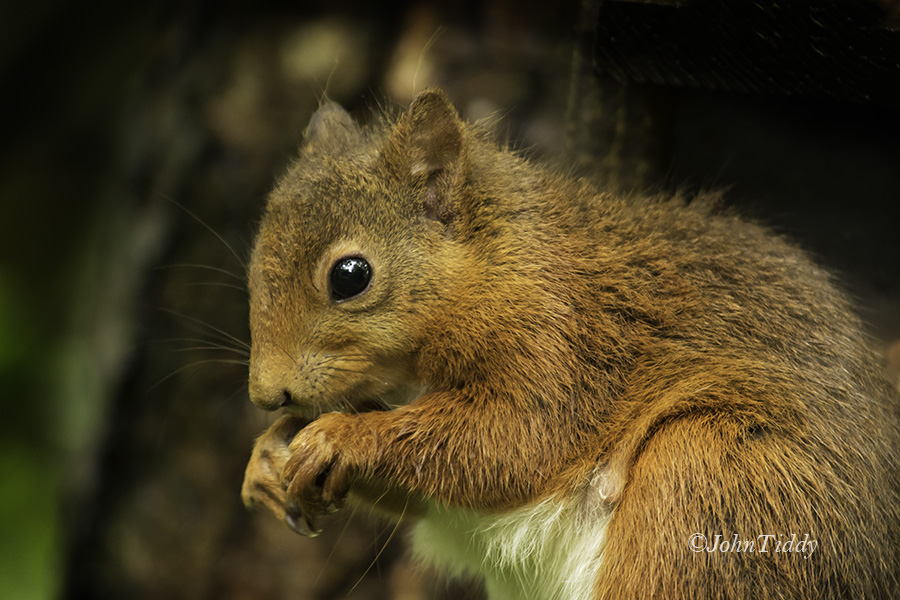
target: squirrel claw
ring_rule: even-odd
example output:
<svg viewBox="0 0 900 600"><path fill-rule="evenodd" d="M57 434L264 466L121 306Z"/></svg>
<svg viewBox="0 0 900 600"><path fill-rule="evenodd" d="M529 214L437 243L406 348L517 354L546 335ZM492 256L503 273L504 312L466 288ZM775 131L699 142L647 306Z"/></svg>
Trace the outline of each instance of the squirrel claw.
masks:
<svg viewBox="0 0 900 600"><path fill-rule="evenodd" d="M289 513L286 513L285 517L285 521L289 528L296 533L305 537L316 537L321 533L322 529L316 526L308 519L302 516Z"/></svg>
<svg viewBox="0 0 900 600"><path fill-rule="evenodd" d="M356 438L352 429L354 421L345 415L336 413L327 413L300 431L289 445L291 456L285 463L281 475L280 483L287 499L287 512L297 515L302 514L310 525L310 530L316 530L315 523L322 516L333 513L341 508L349 491L355 470L352 455L348 455L338 443L344 440Z"/></svg>

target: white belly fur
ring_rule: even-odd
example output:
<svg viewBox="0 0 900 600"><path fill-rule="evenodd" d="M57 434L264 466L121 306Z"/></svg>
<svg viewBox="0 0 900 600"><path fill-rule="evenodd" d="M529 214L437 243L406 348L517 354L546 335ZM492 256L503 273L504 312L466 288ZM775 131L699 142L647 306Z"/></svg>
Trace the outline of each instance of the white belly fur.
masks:
<svg viewBox="0 0 900 600"><path fill-rule="evenodd" d="M413 548L419 558L455 576L472 575L484 577L490 600L589 600L595 590L605 532L613 511L596 493L588 493L564 501L546 500L535 505L499 514L487 514L432 504L413 532Z"/></svg>

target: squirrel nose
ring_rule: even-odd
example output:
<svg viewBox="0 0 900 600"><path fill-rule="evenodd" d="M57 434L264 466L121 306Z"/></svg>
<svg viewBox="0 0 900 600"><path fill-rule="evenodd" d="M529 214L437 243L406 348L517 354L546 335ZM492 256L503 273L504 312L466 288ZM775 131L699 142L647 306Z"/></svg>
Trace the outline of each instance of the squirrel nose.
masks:
<svg viewBox="0 0 900 600"><path fill-rule="evenodd" d="M268 411L276 411L292 403L294 399L290 386L295 366L293 359L289 356L278 353L257 351L251 353L249 376L249 393L252 403L258 407ZM257 350L261 346L255 345L253 350Z"/></svg>
<svg viewBox="0 0 900 600"><path fill-rule="evenodd" d="M252 403L258 407L268 411L274 411L284 407L292 403L292 395L288 389L279 385L266 382L258 373L251 370L249 386L249 394Z"/></svg>

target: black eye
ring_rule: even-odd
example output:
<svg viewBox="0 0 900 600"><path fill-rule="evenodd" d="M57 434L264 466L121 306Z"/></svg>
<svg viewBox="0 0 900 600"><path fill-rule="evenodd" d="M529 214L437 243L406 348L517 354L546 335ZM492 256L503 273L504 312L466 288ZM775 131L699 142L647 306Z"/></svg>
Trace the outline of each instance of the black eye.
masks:
<svg viewBox="0 0 900 600"><path fill-rule="evenodd" d="M367 288L371 277L371 268L367 261L359 257L347 257L339 259L333 266L330 275L331 294L334 300L341 301L359 295Z"/></svg>

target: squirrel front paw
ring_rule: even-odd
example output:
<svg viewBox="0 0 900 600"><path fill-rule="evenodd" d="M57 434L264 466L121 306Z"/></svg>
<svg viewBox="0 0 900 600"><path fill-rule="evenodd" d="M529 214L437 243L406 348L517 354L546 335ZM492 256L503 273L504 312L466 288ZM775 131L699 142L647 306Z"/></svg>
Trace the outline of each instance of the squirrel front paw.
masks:
<svg viewBox="0 0 900 600"><path fill-rule="evenodd" d="M297 531L306 535L316 535L321 531L319 524L322 516L336 511L343 506L354 478L362 465L361 455L352 449L363 447L362 431L355 416L339 413L328 413L322 415L299 432L289 444L290 454L281 474L281 483L287 493L286 510L286 521ZM306 525L306 531L297 528L297 524Z"/></svg>
<svg viewBox="0 0 900 600"><path fill-rule="evenodd" d="M281 482L281 473L290 455L289 443L309 421L296 416L284 416L277 421L257 439L245 472L241 493L244 504L249 508L266 507L295 530L299 530L295 516L286 511L286 494Z"/></svg>

